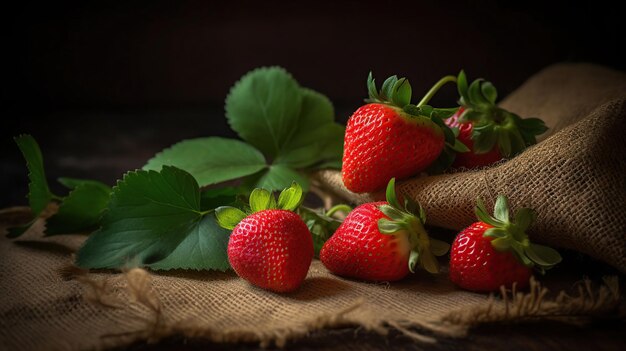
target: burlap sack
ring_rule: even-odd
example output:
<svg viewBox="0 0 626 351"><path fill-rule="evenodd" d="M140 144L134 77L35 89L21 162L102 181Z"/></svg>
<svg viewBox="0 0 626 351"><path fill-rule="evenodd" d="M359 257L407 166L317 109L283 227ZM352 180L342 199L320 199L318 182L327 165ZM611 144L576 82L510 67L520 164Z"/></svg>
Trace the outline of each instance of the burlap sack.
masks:
<svg viewBox="0 0 626 351"><path fill-rule="evenodd" d="M616 277L608 278L601 287L587 281L576 284L571 280L543 282L557 290L564 286L574 288L574 294L548 294L547 289L533 282L529 293L507 293L505 299L467 292L454 287L444 274L433 277L422 271L400 282L375 284L346 280L331 275L318 260L314 260L304 285L294 293L279 295L253 287L232 273L183 271L150 273L137 268L121 274L113 272L88 273L71 266L71 256L85 239L79 236L61 236L42 238L43 224L42 220L17 241L0 238L0 350L97 350L115 347L123 347L142 340L153 342L175 335L219 342L258 342L263 346L275 344L282 347L289 340L303 337L316 330L346 326L352 326L383 334L392 327L419 342L434 342L441 337L462 337L475 324L502 321L524 321L551 318L584 323L589 317L611 315L619 311L621 297ZM12 211L0 216L0 232L5 233L6 216L17 212Z"/></svg>
<svg viewBox="0 0 626 351"><path fill-rule="evenodd" d="M537 116L543 118L551 128L551 136L512 159L488 169L412 179L399 183L399 190L422 204L426 211L429 225L458 230L475 221L474 208L477 196L485 199L488 206L492 205L498 193L508 195L512 208L531 207L537 211L539 217L529 233L532 240L558 248L565 248L580 251L626 272L626 143L624 135L626 128L626 74L593 65L557 65L538 73L503 102L504 106L523 116ZM340 173L335 171L325 171L318 174L319 185L350 202L360 203L382 198L382 194L352 194L343 186Z"/></svg>
<svg viewBox="0 0 626 351"><path fill-rule="evenodd" d="M315 259L304 285L294 293L279 295L252 287L233 273L178 271L150 273L137 268L123 273L105 271L88 273L71 266L72 256L85 238L81 236L60 236L43 238L43 220L39 220L26 234L15 241L0 237L0 350L88 350L127 346L138 340L157 341L172 335L181 335L188 338L201 338L217 342L256 342L281 346L289 340L305 336L315 330L344 326L353 326L384 334L392 327L419 342L434 342L441 337L463 337L473 325L486 322L539 320L549 318L582 321L597 315L616 314L622 299L616 278L609 278L600 286L552 275L541 281L555 292L564 287L574 290L574 294L550 293L535 281L527 292L502 292L504 298L462 291L451 284L444 273L436 277L420 272L394 284L370 284L334 277ZM24 221L27 214L24 209L10 209L0 212L0 234L6 233L6 227Z"/></svg>

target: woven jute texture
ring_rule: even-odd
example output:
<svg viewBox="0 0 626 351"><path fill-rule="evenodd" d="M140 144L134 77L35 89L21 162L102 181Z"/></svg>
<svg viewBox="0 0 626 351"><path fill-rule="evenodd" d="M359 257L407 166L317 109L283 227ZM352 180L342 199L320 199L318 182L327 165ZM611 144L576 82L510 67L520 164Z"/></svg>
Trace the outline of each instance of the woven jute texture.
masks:
<svg viewBox="0 0 626 351"><path fill-rule="evenodd" d="M401 182L397 190L422 204L426 211L429 225L459 230L475 222L474 206L479 196L491 207L498 194L507 194L513 210L522 207L532 207L539 213L536 223L529 232L531 239L554 247L577 250L610 264L626 273L626 157L626 142L623 135L626 125L626 76L619 72L591 65L558 65L541 72L508 97L503 104L524 116L537 116L546 119L552 130L551 136L512 159L490 168L474 171L458 172L430 177L419 177ZM340 173L336 171L324 171L317 175L318 185L350 202L359 203L382 198L383 194L352 194L343 185Z"/></svg>
<svg viewBox="0 0 626 351"><path fill-rule="evenodd" d="M457 289L448 281L446 273L433 277L421 271L396 284L366 283L342 279L330 274L318 260L314 260L303 286L294 293L279 295L253 287L232 273L175 271L167 273L150 273L139 268L123 272L107 272L89 273L71 266L71 256L85 239L77 236L42 238L43 220L39 220L33 228L17 241L0 240L0 350L98 350L129 345L137 341L156 342L168 336L179 336L221 342L257 342L263 345L283 346L287 341L303 337L314 330L351 326L383 334L393 328L422 343L431 343L442 337L464 337L470 327L481 323L523 321L551 318L559 319L566 318L566 322L584 322L592 317L619 314L622 299L615 276L600 284L592 284L588 281L545 281L559 287L569 287L573 294L549 294L546 288L533 281L531 289L522 293L504 292L498 297L476 294Z"/></svg>
<svg viewBox="0 0 626 351"><path fill-rule="evenodd" d="M220 342L257 342L263 345L283 345L290 340L303 337L314 330L351 326L383 334L393 328L422 343L435 342L442 337L463 337L472 326L485 322L539 320L547 318L564 318L569 322L582 322L590 318L618 313L623 297L618 290L619 285L615 277L593 284L578 277L547 276L539 283L533 281L529 290L523 292L507 291L491 296L463 291L453 286L444 273L433 277L421 271L399 282L372 284L334 277L315 259L302 287L292 294L276 294L253 287L232 273L184 271L150 272L137 268L122 272L105 271L87 272L72 266L72 256L85 240L84 236L59 236L43 238L44 221L42 217L30 230L17 240L0 237L0 350L93 350L127 346L140 339L155 342L174 335ZM28 213L22 207L0 211L0 234L6 233L6 227L24 221ZM427 207L431 221L437 221L432 209L438 207L455 208L456 198L432 197L433 206ZM581 188L598 186L587 173L583 178L576 178ZM612 103L594 111L623 111L624 103ZM600 138L606 128L598 128L598 121L585 119L580 123L592 123ZM584 192L576 206L598 199ZM515 203L534 199L522 195L513 196ZM420 188L403 185L403 189L418 195ZM561 188L556 187L546 193L557 198ZM599 221L587 214L588 222L587 227ZM613 243L602 241L608 251ZM469 203L459 202L464 212ZM474 195L489 195L486 189ZM612 192L620 192L617 182ZM494 174L489 182L499 180ZM540 170L532 170L530 178ZM600 160L611 157L598 155ZM558 292L563 288L571 293ZM429 205L418 196L424 205Z"/></svg>

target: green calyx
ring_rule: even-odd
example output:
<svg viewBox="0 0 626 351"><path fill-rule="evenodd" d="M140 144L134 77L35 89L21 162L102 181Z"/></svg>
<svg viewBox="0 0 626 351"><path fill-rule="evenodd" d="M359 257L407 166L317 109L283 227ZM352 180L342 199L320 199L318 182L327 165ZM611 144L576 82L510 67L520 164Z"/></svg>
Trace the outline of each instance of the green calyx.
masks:
<svg viewBox="0 0 626 351"><path fill-rule="evenodd" d="M534 221L536 217L536 213L530 208L522 208L517 211L514 222L510 221L509 207L507 199L504 195L499 195L496 201L494 209L494 217L488 213L482 200L478 198L475 213L479 220L494 227L485 231L484 236L494 238L491 242L492 246L498 251L511 251L518 260L525 266L538 269L542 273L559 263L562 259L559 253L555 250L547 246L531 243L526 232L526 231Z"/></svg>
<svg viewBox="0 0 626 351"><path fill-rule="evenodd" d="M349 206L344 204L338 204L326 211L323 209L313 209L302 206L298 209L298 213L304 221L312 235L315 253L315 257L319 257L319 254L325 242L330 238L343 222L344 221L333 216L338 212L340 212L346 215L353 209Z"/></svg>
<svg viewBox="0 0 626 351"><path fill-rule="evenodd" d="M249 200L249 207L244 211L238 208L229 206L222 206L215 209L215 214L219 225L224 228L231 230L242 220L249 215L258 212L270 209L279 209L291 211L295 211L300 205L304 198L302 187L294 181L291 186L282 190L277 200L271 192L265 189L259 188L254 189L250 195Z"/></svg>
<svg viewBox="0 0 626 351"><path fill-rule="evenodd" d="M443 85L449 82L456 82L457 78L453 76L445 76L432 86L430 90L423 97L418 104L411 104L412 94L412 88L407 78L402 77L398 78L395 74L384 81L380 91L377 87L371 71L367 80L367 85L369 98L364 102L373 103L381 103L397 107L401 109L406 113L412 116L420 116L430 118L434 116L440 119L452 116L458 108L435 108L427 104Z"/></svg>
<svg viewBox="0 0 626 351"><path fill-rule="evenodd" d="M424 96L417 105L411 104L412 90L409 80L403 77L399 78L395 75L390 77L385 80L380 90L378 90L375 81L371 71L368 76L367 84L369 96L365 101L369 103L382 103L402 109L409 117L419 117L428 118L441 129L445 139L445 146L439 157L426 172L433 174L440 173L451 166L454 160L456 153L470 151L464 144L457 139L458 131L456 133L446 125L443 119L449 118L458 111L458 107L448 108L436 108L427 104L440 88L449 82L453 83L457 81L457 77L451 76L445 76L435 83L431 88Z"/></svg>
<svg viewBox="0 0 626 351"><path fill-rule="evenodd" d="M478 78L468 85L466 74L462 70L457 77L457 86L460 97L459 104L465 108L460 121L473 123L472 139L474 143L474 152L478 154L489 152L497 145L503 157L511 157L521 152L527 147L536 143L536 136L545 132L547 128L542 120L537 118L522 118L515 114L499 107L495 103L497 99L497 90L492 83Z"/></svg>
<svg viewBox="0 0 626 351"><path fill-rule="evenodd" d="M390 77L385 80L380 91L377 88L371 71L368 76L367 84L369 99L364 100L367 102L374 103L382 103L402 108L410 104L412 95L412 88L407 78L399 78L395 75Z"/></svg>
<svg viewBox="0 0 626 351"><path fill-rule="evenodd" d="M410 272L414 272L415 268L418 264L430 273L434 274L439 273L440 269L439 263L435 256L443 256L448 252L450 245L442 241L436 239L430 238L424 228L426 220L426 215L424 210L419 204L405 196L404 206L401 206L396 196L395 187L395 178L392 178L388 184L386 192L387 204L378 207L389 219L383 218L378 221L378 228L381 233L389 235L398 235L402 233L407 233L411 250L408 263Z"/></svg>

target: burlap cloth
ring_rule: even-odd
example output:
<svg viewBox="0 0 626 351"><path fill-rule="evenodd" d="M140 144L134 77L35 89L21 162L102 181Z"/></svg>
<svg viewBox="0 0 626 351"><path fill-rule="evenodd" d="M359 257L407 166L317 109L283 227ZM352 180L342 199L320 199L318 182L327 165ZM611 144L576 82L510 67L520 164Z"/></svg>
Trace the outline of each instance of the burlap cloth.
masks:
<svg viewBox="0 0 626 351"><path fill-rule="evenodd" d="M318 260L314 260L304 285L295 293L279 295L252 287L233 273L182 271L151 273L138 269L120 273L106 271L88 273L71 266L72 255L84 240L81 236L42 237L44 221L40 220L19 240L0 239L0 350L86 350L125 346L139 340L157 341L168 336L177 335L190 338L202 338L217 342L258 342L264 345L284 345L288 340L303 337L315 330L345 326L353 326L385 334L391 327L420 342L434 342L441 337L463 337L473 325L487 322L531 320L565 317L567 321L583 321L590 317L617 313L621 299L616 277L606 278L603 284L556 276L544 281L543 285L551 285L555 279L572 294L549 292L535 281L527 292L503 292L495 297L467 292L455 288L444 274L433 277L421 271L400 282L389 284L372 284L342 279L329 274ZM534 77L513 96L525 96L522 92L543 76L559 76L558 72L585 72L589 70L607 74L605 70L589 66L557 66ZM4 232L7 226L24 220L24 209L7 209L0 213L0 231ZM616 111L625 107L619 102L602 108ZM600 74L588 74L590 80ZM586 95L581 94L576 104ZM596 109L588 108L587 114Z"/></svg>
<svg viewBox="0 0 626 351"><path fill-rule="evenodd" d="M554 247L577 250L612 265L626 273L626 167L626 74L598 66L579 64L564 64L550 67L532 77L517 90L504 100L501 105L522 116L542 117L550 129L544 140L512 159L490 168L474 171L463 171L431 177L420 177L400 182L398 190L421 203L427 213L427 224L444 228L459 230L475 221L474 209L477 196L484 199L489 208L499 193L507 195L513 210L522 207L532 207L539 213L536 223L529 232L531 239ZM344 188L339 171L324 171L317 174L318 185L347 202L360 203L384 198L384 194L354 194Z"/></svg>

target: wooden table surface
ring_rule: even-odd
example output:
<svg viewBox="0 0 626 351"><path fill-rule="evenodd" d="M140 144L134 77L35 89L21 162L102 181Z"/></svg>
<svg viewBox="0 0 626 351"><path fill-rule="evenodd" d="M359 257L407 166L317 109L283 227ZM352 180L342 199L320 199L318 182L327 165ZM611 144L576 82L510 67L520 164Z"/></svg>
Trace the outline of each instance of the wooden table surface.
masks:
<svg viewBox="0 0 626 351"><path fill-rule="evenodd" d="M522 325L497 325L483 326L474 330L466 339L444 339L435 344L420 344L396 332L392 332L385 336L356 330L349 328L311 333L309 337L288 344L283 350L305 351L312 350L359 351L390 350L407 350L418 351L427 350L440 351L463 350L469 351L498 350L552 351L557 350L592 350L596 351L613 350L626 350L626 327L624 323L616 324L612 321L598 323L584 327L576 327L559 323L538 323ZM178 339L165 340L157 344L139 343L125 349L134 351L215 350L259 351L266 350L254 344L218 344L193 340Z"/></svg>

